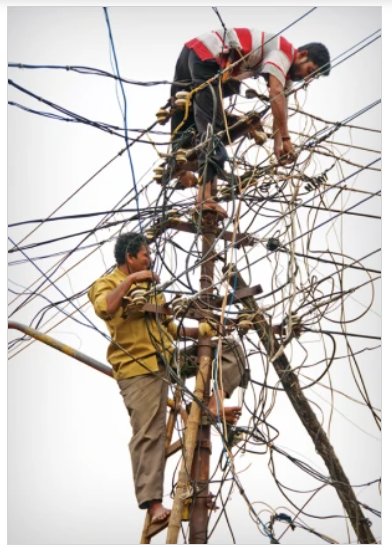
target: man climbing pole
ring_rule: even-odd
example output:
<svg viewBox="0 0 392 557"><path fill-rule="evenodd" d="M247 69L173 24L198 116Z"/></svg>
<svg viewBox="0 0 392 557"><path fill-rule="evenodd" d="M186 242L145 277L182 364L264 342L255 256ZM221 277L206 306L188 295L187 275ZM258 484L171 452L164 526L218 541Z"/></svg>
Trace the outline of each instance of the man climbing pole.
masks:
<svg viewBox="0 0 392 557"><path fill-rule="evenodd" d="M153 286L160 282L158 275L152 271L151 257L146 238L141 234L130 232L119 236L115 245L114 254L117 265L112 272L97 279L89 289L88 295L97 315L105 321L111 336L111 343L106 354L130 417L133 434L129 445L131 457L136 497L140 509L148 509L152 524L168 520L170 510L162 505L165 461L166 412L169 383L176 380L172 358L175 349L174 338L181 335L185 337L198 338L199 328L178 326L172 318L162 319L159 313L143 311L142 307L147 300L151 310L163 306L165 299L163 294L155 291ZM241 347L234 339L226 339L226 343L221 353L222 365L222 383L211 397L206 410L213 421L219 417L234 425L242 411L239 407L223 407L224 397L229 397L242 380L245 360ZM186 365L186 376L196 372L197 362L189 363L194 352L187 350L179 353L179 357ZM132 309L132 293L136 302L136 293L143 304L136 303Z"/></svg>
<svg viewBox="0 0 392 557"><path fill-rule="evenodd" d="M278 161L283 164L295 161L296 155L289 135L287 103L286 93L293 81L308 81L319 75L328 75L330 71L330 56L326 47L320 43L309 43L297 49L283 37L249 28L233 28L209 32L186 42L177 60L171 94L173 102L180 91L193 91L191 98L191 106L175 111L171 121L172 140L173 150L188 144L192 128L196 127L199 142L204 140L210 123L213 130L212 146L200 153L198 164L199 174L207 184L221 174L227 156L224 144L215 137L216 133L225 129L225 116L222 105L222 98L239 93L241 81L250 77L263 77L267 83L273 120L274 153ZM190 171L180 174L180 181L184 187L195 185ZM253 137L257 142L257 129L253 129ZM218 75L220 79L211 79ZM202 85L209 81L208 85Z"/></svg>

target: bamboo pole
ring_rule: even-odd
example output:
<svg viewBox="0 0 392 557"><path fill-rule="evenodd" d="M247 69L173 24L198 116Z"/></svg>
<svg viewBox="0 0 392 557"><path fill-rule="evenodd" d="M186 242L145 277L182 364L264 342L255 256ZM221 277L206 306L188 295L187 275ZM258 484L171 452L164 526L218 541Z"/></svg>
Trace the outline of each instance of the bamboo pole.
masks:
<svg viewBox="0 0 392 557"><path fill-rule="evenodd" d="M199 365L194 393L194 400L191 405L190 413L188 418L183 451L183 457L178 477L177 486L169 522L166 543L169 544L176 544L181 523L182 513L185 501L191 494L191 486L189 481L194 453L197 441L199 426L201 419L201 409L200 402L203 398L204 388L209 379L211 364L211 358L206 355L201 357ZM210 344L210 340L206 338L203 342Z"/></svg>

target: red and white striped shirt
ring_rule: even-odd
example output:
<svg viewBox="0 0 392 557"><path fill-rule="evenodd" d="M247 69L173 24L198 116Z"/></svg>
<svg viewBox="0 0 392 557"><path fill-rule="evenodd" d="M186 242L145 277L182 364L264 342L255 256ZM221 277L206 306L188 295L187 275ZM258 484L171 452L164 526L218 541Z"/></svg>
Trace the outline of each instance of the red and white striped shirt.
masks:
<svg viewBox="0 0 392 557"><path fill-rule="evenodd" d="M235 67L233 79L242 80L252 76L263 74L273 74L285 87L289 69L293 62L296 51L293 45L283 37L253 29L245 28L233 28L227 30L225 35L224 29L209 32L199 36L187 42L185 46L193 50L201 60L214 59L222 68L225 64L225 57L231 48L240 50L245 59Z"/></svg>

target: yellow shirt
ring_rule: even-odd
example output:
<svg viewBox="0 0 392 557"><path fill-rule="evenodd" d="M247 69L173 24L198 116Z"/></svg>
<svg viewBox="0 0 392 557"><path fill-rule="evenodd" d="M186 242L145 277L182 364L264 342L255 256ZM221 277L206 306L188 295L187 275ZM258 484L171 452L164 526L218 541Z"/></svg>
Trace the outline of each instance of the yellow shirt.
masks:
<svg viewBox="0 0 392 557"><path fill-rule="evenodd" d="M108 314L106 298L108 293L118 286L127 276L117 267L113 272L96 280L88 291L88 296L94 307L96 314L105 321L111 336L111 341L107 353L107 358L113 369L114 377L119 380L159 371L157 353L160 353L165 360L169 360L174 349L173 338L176 334L176 325L173 320L167 325L162 324L159 314L139 312L129 312L128 316L124 316L124 307L120 306L114 315ZM156 305L161 305L165 304L165 296L161 293L148 295L147 302ZM150 289L151 285L145 281L132 285L129 292L136 288Z"/></svg>

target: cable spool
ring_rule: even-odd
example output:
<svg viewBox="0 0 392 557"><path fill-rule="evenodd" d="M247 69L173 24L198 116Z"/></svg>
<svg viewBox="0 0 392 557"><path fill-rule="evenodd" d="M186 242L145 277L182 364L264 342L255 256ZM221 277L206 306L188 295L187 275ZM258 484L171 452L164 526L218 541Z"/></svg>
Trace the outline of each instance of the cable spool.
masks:
<svg viewBox="0 0 392 557"><path fill-rule="evenodd" d="M156 116L157 120L160 125L164 125L170 118L171 114L170 113L167 109L161 108L157 111Z"/></svg>
<svg viewBox="0 0 392 557"><path fill-rule="evenodd" d="M186 91L178 91L175 96L175 99L174 104L177 108L181 109L185 109L187 105L190 101L190 93Z"/></svg>

